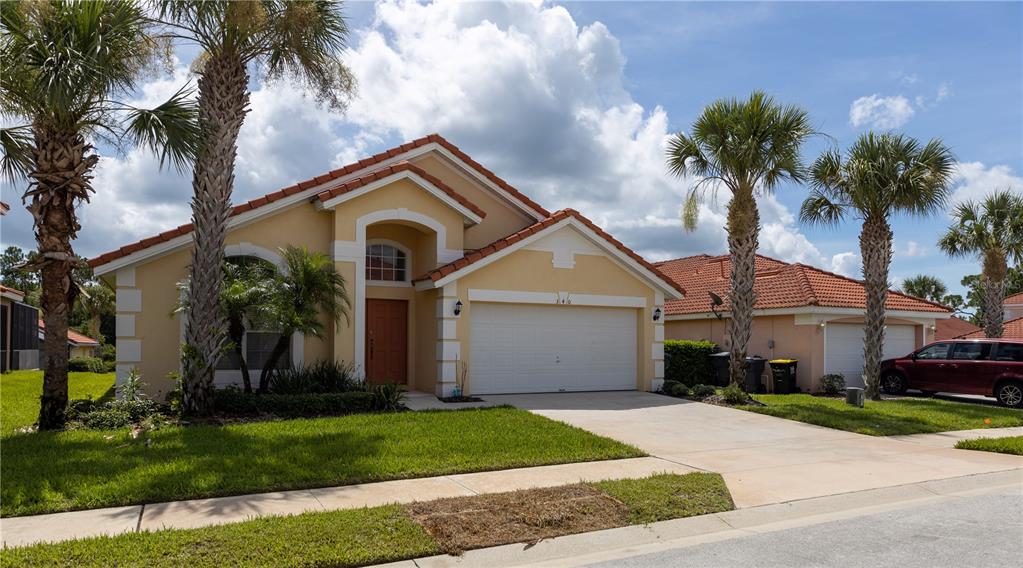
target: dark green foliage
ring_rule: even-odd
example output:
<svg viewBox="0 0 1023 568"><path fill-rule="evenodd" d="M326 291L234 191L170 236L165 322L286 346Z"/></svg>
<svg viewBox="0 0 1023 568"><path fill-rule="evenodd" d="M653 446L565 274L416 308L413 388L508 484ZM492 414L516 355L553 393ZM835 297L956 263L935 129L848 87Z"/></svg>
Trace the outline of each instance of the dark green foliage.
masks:
<svg viewBox="0 0 1023 568"><path fill-rule="evenodd" d="M396 411L404 408L404 394L399 385L392 383L385 383L383 384L371 385L369 391L372 394L373 406L375 410L388 411Z"/></svg>
<svg viewBox="0 0 1023 568"><path fill-rule="evenodd" d="M83 372L102 373L107 372L103 360L95 357L74 357L69 360L68 365L68 370L71 372Z"/></svg>
<svg viewBox="0 0 1023 568"><path fill-rule="evenodd" d="M846 385L844 376L840 374L826 374L821 377L820 382L821 391L825 394L834 395L838 394L845 390Z"/></svg>
<svg viewBox="0 0 1023 568"><path fill-rule="evenodd" d="M374 395L368 392L357 391L338 393L274 394L248 394L236 389L223 389L214 391L214 406L218 414L234 416L250 416L271 415L281 417L337 416L341 415L368 412L376 409Z"/></svg>
<svg viewBox="0 0 1023 568"><path fill-rule="evenodd" d="M722 395L725 401L726 402L733 405L745 404L749 400L749 396L737 383L731 383L722 390Z"/></svg>
<svg viewBox="0 0 1023 568"><path fill-rule="evenodd" d="M665 356L665 380L680 382L690 387L702 383L713 382L713 370L709 356L718 351L717 345L709 341L668 340L664 342Z"/></svg>
<svg viewBox="0 0 1023 568"><path fill-rule="evenodd" d="M690 389L686 385L676 381L665 381L663 388L663 392L669 396L682 398L690 395Z"/></svg>
<svg viewBox="0 0 1023 568"><path fill-rule="evenodd" d="M705 384L698 384L693 386L691 390L691 396L698 398L702 398L716 394L716 388L713 386Z"/></svg>
<svg viewBox="0 0 1023 568"><path fill-rule="evenodd" d="M357 376L355 366L349 363L326 360L321 361L296 369L281 369L274 371L270 378L269 391L274 394L335 393L353 391L361 391L366 389L364 382Z"/></svg>

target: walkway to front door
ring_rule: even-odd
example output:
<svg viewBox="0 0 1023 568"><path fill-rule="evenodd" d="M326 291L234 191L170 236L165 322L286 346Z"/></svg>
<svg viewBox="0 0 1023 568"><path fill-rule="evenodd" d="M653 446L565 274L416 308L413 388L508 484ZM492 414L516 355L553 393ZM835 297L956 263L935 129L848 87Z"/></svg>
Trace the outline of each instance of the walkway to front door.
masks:
<svg viewBox="0 0 1023 568"><path fill-rule="evenodd" d="M366 334L366 375L369 382L375 384L390 382L404 384L407 380L407 358L408 302L404 300L392 300L368 299L366 307L367 321Z"/></svg>

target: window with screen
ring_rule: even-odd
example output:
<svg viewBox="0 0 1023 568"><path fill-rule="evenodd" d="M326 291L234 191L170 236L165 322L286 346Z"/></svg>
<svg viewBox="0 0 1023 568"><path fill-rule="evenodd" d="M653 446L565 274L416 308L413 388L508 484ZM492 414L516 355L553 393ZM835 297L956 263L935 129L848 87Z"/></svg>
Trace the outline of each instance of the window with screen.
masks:
<svg viewBox="0 0 1023 568"><path fill-rule="evenodd" d="M971 343L957 343L954 348L952 358L956 360L984 360L989 359L991 348L991 343L969 342Z"/></svg>
<svg viewBox="0 0 1023 568"><path fill-rule="evenodd" d="M405 252L394 246L383 244L369 244L366 250L366 280L371 281L394 282L407 282L407 256Z"/></svg>
<svg viewBox="0 0 1023 568"><path fill-rule="evenodd" d="M261 370L269 361L270 355L281 333L268 331L247 331L242 342L248 368L252 370ZM221 357L217 365L216 370L240 370L240 364L233 348L225 352ZM282 369L289 368L291 361L291 347L290 342L278 361L277 368Z"/></svg>
<svg viewBox="0 0 1023 568"><path fill-rule="evenodd" d="M931 359L947 359L950 345L949 343L942 343L929 346L917 352L916 359L928 360Z"/></svg>

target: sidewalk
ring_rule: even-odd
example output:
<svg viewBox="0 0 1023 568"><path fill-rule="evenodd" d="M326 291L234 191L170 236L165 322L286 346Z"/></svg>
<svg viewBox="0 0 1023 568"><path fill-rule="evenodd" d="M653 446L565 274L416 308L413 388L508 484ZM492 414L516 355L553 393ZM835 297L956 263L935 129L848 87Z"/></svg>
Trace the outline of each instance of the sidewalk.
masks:
<svg viewBox="0 0 1023 568"><path fill-rule="evenodd" d="M170 528L192 528L243 521L257 517L375 506L469 495L564 485L585 481L645 477L657 473L689 473L695 469L655 457L646 457L482 472L324 488L109 508L0 519L0 534L4 546L20 546L41 541L59 541L85 537Z"/></svg>

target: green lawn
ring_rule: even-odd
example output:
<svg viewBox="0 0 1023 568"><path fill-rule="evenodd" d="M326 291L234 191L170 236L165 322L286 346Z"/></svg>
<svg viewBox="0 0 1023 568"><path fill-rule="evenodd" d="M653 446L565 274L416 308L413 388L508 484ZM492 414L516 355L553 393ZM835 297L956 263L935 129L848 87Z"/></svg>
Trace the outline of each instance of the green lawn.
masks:
<svg viewBox="0 0 1023 568"><path fill-rule="evenodd" d="M817 397L806 394L784 395L754 395L755 399L767 406L739 406L745 410L837 429L877 436L900 435L986 428L1023 426L1023 411L991 406L930 399L906 398L876 402L868 400L862 409L846 404L844 399Z"/></svg>
<svg viewBox="0 0 1023 568"><path fill-rule="evenodd" d="M0 375L0 434L6 435L21 427L30 426L37 421L40 406L39 399L42 392L42 371L14 371ZM113 396L113 389L115 378L115 373L105 373L101 374L81 372L71 372L69 376L69 398L74 399L90 398L97 400Z"/></svg>
<svg viewBox="0 0 1023 568"><path fill-rule="evenodd" d="M477 471L641 456L639 449L522 410L502 408L355 415L342 417L244 423L221 426L169 427L132 439L126 430L46 432L6 436L3 440L3 459L0 463L0 514L6 516L326 486Z"/></svg>
<svg viewBox="0 0 1023 568"><path fill-rule="evenodd" d="M440 553L439 544L397 504L380 507L305 514L288 517L270 517L233 524L194 529L165 530L5 549L0 554L0 566L112 566L167 567L188 566L197 568L227 566L320 566L343 567L380 563ZM658 475L643 479L610 481L590 484L622 501L630 510L629 523L636 524L729 510L734 506L722 479L718 474L692 473L684 475Z"/></svg>
<svg viewBox="0 0 1023 568"><path fill-rule="evenodd" d="M1001 453L1019 455L1023 456L1023 436L1012 436L1014 437L994 438L983 438L968 440L962 440L956 443L956 448Z"/></svg>

